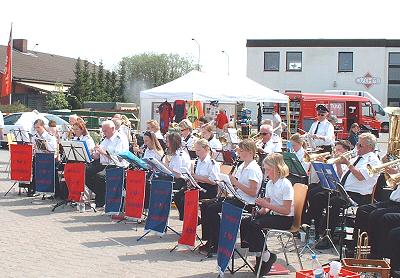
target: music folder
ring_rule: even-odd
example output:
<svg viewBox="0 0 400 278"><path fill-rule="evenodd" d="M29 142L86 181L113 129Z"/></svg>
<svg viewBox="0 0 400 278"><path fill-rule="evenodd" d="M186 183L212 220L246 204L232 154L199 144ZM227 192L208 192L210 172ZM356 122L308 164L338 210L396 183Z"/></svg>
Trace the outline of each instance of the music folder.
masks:
<svg viewBox="0 0 400 278"><path fill-rule="evenodd" d="M117 156L127 161L131 164L132 164L138 168L142 169L143 170L149 170L150 168L148 164L143 160L136 156L136 155L129 151L125 151L120 153Z"/></svg>

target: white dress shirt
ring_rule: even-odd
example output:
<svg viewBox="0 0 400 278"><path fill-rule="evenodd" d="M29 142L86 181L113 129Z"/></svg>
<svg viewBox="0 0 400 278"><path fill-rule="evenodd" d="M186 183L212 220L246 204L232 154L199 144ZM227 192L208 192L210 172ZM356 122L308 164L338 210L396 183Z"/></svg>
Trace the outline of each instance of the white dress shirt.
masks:
<svg viewBox="0 0 400 278"><path fill-rule="evenodd" d="M390 200L395 202L399 202L400 204L400 185L398 185L396 189L396 190L393 191L390 196Z"/></svg>
<svg viewBox="0 0 400 278"><path fill-rule="evenodd" d="M332 124L326 119L324 121L320 122L316 135L322 136L326 140L318 139L314 139L315 144L317 147L320 146L325 146L333 145L335 136L334 133L334 128ZM310 135L314 135L319 121L315 121L311 126L309 132Z"/></svg>
<svg viewBox="0 0 400 278"><path fill-rule="evenodd" d="M249 181L255 181L257 184L257 192L258 192L260 188L263 181L263 175L260 167L255 160L253 160L246 166L248 167L244 167L244 163L241 164L237 169L235 176L238 180L241 183L245 185L250 188L249 183ZM240 189L236 189L238 194L246 203L251 204L255 204L255 201L256 197L251 196L247 194Z"/></svg>
<svg viewBox="0 0 400 278"><path fill-rule="evenodd" d="M261 140L261 142L257 144L257 147L262 148L265 153L268 154L278 152L282 152L282 148L281 150L282 145L279 137L275 135L275 136L273 135L269 141L264 144Z"/></svg>
<svg viewBox="0 0 400 278"><path fill-rule="evenodd" d="M183 138L182 136L182 145L185 150L189 150L192 151L193 149L194 144L196 140L195 136L192 135L194 134L189 134L188 137L190 138Z"/></svg>
<svg viewBox="0 0 400 278"><path fill-rule="evenodd" d="M126 167L130 164L125 160L121 159L117 157L117 153L118 154L124 151L129 151L129 144L126 137L121 135L119 132L115 132L111 138L110 139L106 138L101 142L100 146L103 150L107 151L111 158L105 155L100 154L100 163L104 165L115 165L121 167Z"/></svg>
<svg viewBox="0 0 400 278"><path fill-rule="evenodd" d="M378 179L379 175L380 174L376 174L371 177L368 174L367 166L368 164L374 167L381 164L380 160L374 152L370 152L361 156L362 157L354 167L359 170L365 179L366 180L359 181L351 172L348 176L345 182L344 187L346 191L354 192L359 194L364 195L372 194L373 189ZM352 165L358 157L352 159L351 161ZM347 167L343 173L342 178L348 170Z"/></svg>
<svg viewBox="0 0 400 278"><path fill-rule="evenodd" d="M208 155L202 160L198 159L195 171L195 174L207 177L209 180L214 181L219 179L220 167L219 163L218 163L214 160L211 159L210 155Z"/></svg>
<svg viewBox="0 0 400 278"><path fill-rule="evenodd" d="M283 206L283 201L292 201L292 203L290 211L288 215L283 215L286 216L294 216L294 202L293 204L294 196L294 192L292 184L288 179L284 178L279 178L275 184L270 179L268 182L266 186L265 198L269 198L272 205ZM279 215L281 215L279 213L275 212L273 213Z"/></svg>
<svg viewBox="0 0 400 278"><path fill-rule="evenodd" d="M158 160L160 163L161 161L162 155L158 153L155 149L152 149L152 150L148 148L146 148L144 153L143 158L152 158Z"/></svg>
<svg viewBox="0 0 400 278"><path fill-rule="evenodd" d="M75 140L85 141L88 148L90 152L94 149L95 145L93 138L88 134L86 135L82 135L79 137L75 136L74 139Z"/></svg>
<svg viewBox="0 0 400 278"><path fill-rule="evenodd" d="M181 150L177 150L175 154L173 154L169 163L169 168L175 172L180 173L182 173L181 167L189 170L190 172L191 166L191 160L189 154L185 151Z"/></svg>

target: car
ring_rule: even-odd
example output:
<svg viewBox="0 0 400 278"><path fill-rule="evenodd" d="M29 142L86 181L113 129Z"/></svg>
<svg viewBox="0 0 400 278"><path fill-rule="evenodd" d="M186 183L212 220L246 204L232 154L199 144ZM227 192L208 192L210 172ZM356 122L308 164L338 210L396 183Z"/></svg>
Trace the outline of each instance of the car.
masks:
<svg viewBox="0 0 400 278"><path fill-rule="evenodd" d="M58 131L63 131L69 126L68 122L55 115L46 113L26 112L21 112L19 113L15 113L8 115L4 117L4 121L3 136L2 145L7 142L7 134L14 131L19 130L25 130L32 134L34 133L33 124L36 119L42 119L44 122L47 129L48 125L48 122L53 119L56 123Z"/></svg>

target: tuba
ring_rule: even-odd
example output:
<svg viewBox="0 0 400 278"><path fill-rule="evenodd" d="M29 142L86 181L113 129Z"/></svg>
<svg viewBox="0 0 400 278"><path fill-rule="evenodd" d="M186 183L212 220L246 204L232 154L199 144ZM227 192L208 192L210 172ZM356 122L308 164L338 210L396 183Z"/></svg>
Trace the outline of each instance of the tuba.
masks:
<svg viewBox="0 0 400 278"><path fill-rule="evenodd" d="M388 155L393 156L399 157L400 155L400 108L398 107L385 107L385 112L389 114L390 119L389 120L389 132L388 151Z"/></svg>

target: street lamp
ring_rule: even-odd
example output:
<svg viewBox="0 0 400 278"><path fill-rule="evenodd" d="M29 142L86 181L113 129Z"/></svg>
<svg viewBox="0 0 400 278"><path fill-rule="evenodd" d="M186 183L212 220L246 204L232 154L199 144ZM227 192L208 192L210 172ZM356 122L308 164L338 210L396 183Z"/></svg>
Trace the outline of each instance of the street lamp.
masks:
<svg viewBox="0 0 400 278"><path fill-rule="evenodd" d="M200 72L200 52L201 54L200 49L200 45L198 41L194 38L192 38L192 42L193 41L197 44L198 48L198 69Z"/></svg>
<svg viewBox="0 0 400 278"><path fill-rule="evenodd" d="M229 56L227 52L223 50L221 52L227 56L227 71L229 77Z"/></svg>

